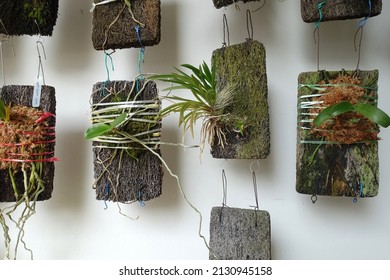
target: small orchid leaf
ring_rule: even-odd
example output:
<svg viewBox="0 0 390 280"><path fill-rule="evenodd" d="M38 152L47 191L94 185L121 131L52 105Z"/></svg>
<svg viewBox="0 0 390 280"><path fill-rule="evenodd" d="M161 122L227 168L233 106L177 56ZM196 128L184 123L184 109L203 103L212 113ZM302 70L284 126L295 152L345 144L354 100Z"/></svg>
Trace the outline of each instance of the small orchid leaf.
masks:
<svg viewBox="0 0 390 280"><path fill-rule="evenodd" d="M105 124L95 124L87 129L85 132L84 137L86 139L92 139L102 135L107 132L111 130L109 125Z"/></svg>
<svg viewBox="0 0 390 280"><path fill-rule="evenodd" d="M123 113L120 115L109 124L110 125L101 123L99 124L95 124L87 129L85 132L84 137L86 139L92 139L103 135L106 133L111 131L125 121L127 114Z"/></svg>
<svg viewBox="0 0 390 280"><path fill-rule="evenodd" d="M325 122L326 121L341 114L348 112L354 111L354 108L351 103L350 103L346 101L343 101L339 103L328 107L324 109L317 115L313 121L313 122L315 126L319 126Z"/></svg>
<svg viewBox="0 0 390 280"><path fill-rule="evenodd" d="M110 130L111 130L115 128L124 122L127 116L127 113L123 113L117 117L117 118L113 120L115 121L112 121L110 125L109 124Z"/></svg>
<svg viewBox="0 0 390 280"><path fill-rule="evenodd" d="M353 105L353 107L356 111L357 112L361 114L373 122L381 126L387 128L390 124L390 116L388 115L383 111L377 107L369 104L363 103L359 104L357 104Z"/></svg>

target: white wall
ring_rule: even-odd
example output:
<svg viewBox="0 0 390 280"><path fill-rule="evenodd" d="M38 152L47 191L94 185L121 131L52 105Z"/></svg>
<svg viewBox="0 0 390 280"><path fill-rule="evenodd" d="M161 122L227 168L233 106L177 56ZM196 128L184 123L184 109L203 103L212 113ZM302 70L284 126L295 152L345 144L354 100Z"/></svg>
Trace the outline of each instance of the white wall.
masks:
<svg viewBox="0 0 390 280"><path fill-rule="evenodd" d="M137 221L132 221L119 214L116 204L110 204L106 211L103 202L95 200L95 194L92 188L93 172L91 144L83 139L84 130L88 127L89 99L94 82L105 81L104 54L93 49L91 40L92 18L89 10L92 1L69 0L60 2L59 18L52 37L43 39L48 59L44 63L46 83L56 88L57 102L57 135L56 156L62 160L56 164L55 187L52 200L38 204L36 215L28 222L25 239L38 259L208 259L208 251L197 234L199 217L186 203L181 195L174 179L165 171L162 197L149 202L143 208L138 204L121 206L128 215L140 217ZM259 162L261 167L257 174L261 208L270 212L272 225L272 259L390 259L390 184L390 129L382 129L380 147L380 193L376 198L362 199L355 205L350 198L321 198L313 205L309 196L300 195L295 192L295 158L297 78L300 72L316 71L316 51L313 39L313 25L303 23L300 16L300 6L297 0L278 1L270 0L261 11L253 14L254 38L265 45L267 52L267 66L272 139L271 156ZM242 43L247 36L245 10L258 8L259 3L240 4L241 12L232 6L219 10L214 8L211 0L162 0L162 40L160 45L146 49L144 72L164 73L183 63L200 64L203 60L210 61L212 51L222 45L222 17L225 12L229 22L231 43ZM221 206L222 194L221 170L225 169L228 180L228 204L232 207L247 208L255 203L250 168L251 160L220 160L211 158L207 147L201 163L198 149L188 150L164 146L162 151L167 163L180 178L187 196L203 215L202 231L208 240L209 217L212 206ZM363 42L361 70L380 69L379 87L380 107L390 113L390 37L388 31L390 27L390 7L385 0L382 15L369 20L366 26ZM353 38L357 25L357 20L322 24L321 30L321 67L329 70L352 69L356 67L357 57L353 47ZM37 72L38 62L35 42L38 38L26 36L12 39L16 52L15 58L9 49L5 50L7 84L32 84ZM133 79L137 72L137 49L118 50L113 56L116 71L110 74L112 80ZM167 142L181 142L181 132L177 127L177 117L170 117L163 123L163 140ZM198 132L195 139L186 138L186 144L198 143ZM28 254L20 250L20 258L28 258ZM0 254L5 250L1 243Z"/></svg>

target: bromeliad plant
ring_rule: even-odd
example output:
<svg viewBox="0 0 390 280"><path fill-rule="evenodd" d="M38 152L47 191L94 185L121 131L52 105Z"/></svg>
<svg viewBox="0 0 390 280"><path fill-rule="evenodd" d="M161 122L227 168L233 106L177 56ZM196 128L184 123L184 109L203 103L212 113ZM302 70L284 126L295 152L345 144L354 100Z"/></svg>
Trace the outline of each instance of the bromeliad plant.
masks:
<svg viewBox="0 0 390 280"><path fill-rule="evenodd" d="M237 89L236 87L228 87L217 93L216 89L215 72L215 67L210 67L204 62L197 68L189 64L180 65L183 67L192 71L190 75L175 67L176 73L164 74L151 76L150 79L171 83L173 85L163 90L168 91L184 89L189 90L192 94L193 99L177 96L166 95L164 98L172 102L172 104L162 110L159 115L162 118L174 113L179 113L179 126L183 126L183 133L190 131L193 138L194 136L194 125L198 119L203 119L201 130L200 143L201 151L203 151L205 142L207 137L210 146L213 142L216 136L218 144L223 146L226 141L225 135L223 131L222 119L227 116L224 112L224 109L232 104L234 95Z"/></svg>
<svg viewBox="0 0 390 280"><path fill-rule="evenodd" d="M15 243L14 252L14 259L16 259L19 246L22 244L25 249L30 252L32 259L33 255L31 250L27 248L24 238L25 233L24 228L27 221L35 212L36 203L40 195L45 189L45 185L43 177L43 162L53 162L57 160L54 156L53 143L55 143L55 128L51 126L50 119L56 116L48 112L44 112L34 108L23 106L5 106L4 102L0 100L0 169L3 175L7 174L8 178L1 178L3 191L4 193L6 187L12 188L14 195L13 204L0 210L0 223L3 229L5 241L5 259L10 259L11 239L7 222L7 217L16 227L18 231ZM13 218L19 208L22 208L18 219ZM7 203L12 201L6 199ZM10 182L9 187L6 182ZM23 178L20 180L16 178Z"/></svg>

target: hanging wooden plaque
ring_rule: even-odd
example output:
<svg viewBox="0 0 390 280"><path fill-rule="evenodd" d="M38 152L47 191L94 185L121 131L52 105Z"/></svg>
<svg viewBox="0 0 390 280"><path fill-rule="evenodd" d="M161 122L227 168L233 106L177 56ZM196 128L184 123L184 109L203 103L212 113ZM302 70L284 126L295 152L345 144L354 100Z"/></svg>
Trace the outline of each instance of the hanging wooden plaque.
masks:
<svg viewBox="0 0 390 280"><path fill-rule="evenodd" d="M215 138L211 147L211 153L214 158L243 159L261 159L265 158L269 155L270 151L269 108L267 99L268 93L266 67L266 55L264 46L260 42L249 40L244 43L221 48L214 51L212 57L212 64L215 68L216 76L216 85L217 95L228 87L235 87L232 105L225 108L221 118L221 125L226 138L223 145L219 145L219 140Z"/></svg>
<svg viewBox="0 0 390 280"><path fill-rule="evenodd" d="M241 2L245 3L250 2L259 1L261 0L213 0L214 5L217 9L228 6L232 4L240 1Z"/></svg>
<svg viewBox="0 0 390 280"><path fill-rule="evenodd" d="M357 18L363 18L368 16L372 17L380 14L382 10L382 0L345 0L341 1L337 0L330 0L326 1L320 0L301 0L301 14L303 21L311 23L321 21L329 21L350 19Z"/></svg>
<svg viewBox="0 0 390 280"><path fill-rule="evenodd" d="M93 46L96 50L119 49L135 47L138 48L145 46L151 46L159 44L161 35L161 5L160 0L131 0L131 13L129 6L123 1L118 1L96 6L93 12L93 23L92 36ZM102 2L102 0L95 0L96 3Z"/></svg>
<svg viewBox="0 0 390 280"><path fill-rule="evenodd" d="M224 207L213 207L211 211L210 224L210 243L209 241L210 250L209 259L228 260L271 260L271 235L270 216L268 212L261 210L244 209Z"/></svg>
<svg viewBox="0 0 390 280"><path fill-rule="evenodd" d="M327 96L328 100L341 97L349 102L357 102L362 100L376 105L377 97L378 70L372 71L323 71L300 73L298 80L299 85L298 96L297 157L296 162L296 189L298 193L316 195L363 197L372 197L378 195L379 178L378 141L371 134L379 130L377 126L370 127L366 125L371 125L368 120L359 116L350 115L350 120L335 119L327 123L333 128L313 127L312 120L324 106L324 100L317 99ZM347 77L337 83L333 83L337 77ZM361 97L350 97L350 92L358 93ZM342 116L338 118L345 118L349 115ZM347 122L347 128L343 122ZM370 134L361 134L366 132Z"/></svg>
<svg viewBox="0 0 390 280"><path fill-rule="evenodd" d="M25 35L34 35L38 34L44 36L51 36L57 20L59 4L59 0L2 0L0 3L0 33L3 34L12 36Z"/></svg>
<svg viewBox="0 0 390 280"><path fill-rule="evenodd" d="M150 200L161 195L162 191L162 181L163 173L161 160L154 154L140 145L136 145L129 149L118 149L117 144L111 144L113 148L102 148L99 146L110 144L93 141L93 148L96 197L99 200L119 202L125 203L137 201L141 202ZM92 108L98 104L104 103L108 106L113 102L122 102L126 100L137 103L145 101L152 101L161 106L158 96L157 87L154 82L148 82L142 92L138 92L137 97L135 97L137 90L133 88L133 82L127 81L109 81L104 83L100 82L94 85L92 99L93 103ZM126 126L122 128L124 132L133 135L137 134L142 135L144 141L148 142L150 134L142 134L148 129L152 129L157 130L161 128L161 123L154 124L148 123L147 119L154 118L153 113L149 116L145 116L146 110L139 115L135 115L135 118L140 120L130 121ZM157 154L162 155L158 146L151 147ZM139 87L142 88L143 82L139 81ZM143 117L146 122L141 121Z"/></svg>
<svg viewBox="0 0 390 280"><path fill-rule="evenodd" d="M22 137L17 136L10 138L14 132L25 136L29 135L32 140L38 132L38 127L35 131L30 131L30 125L26 122L31 118L35 122L41 117L27 110L18 110L17 114L11 114L9 123L24 123L16 126L15 130L11 131L5 131L6 125L0 126L0 135L1 139L0 148L1 159L0 180L0 202L15 202L15 193L23 194L25 190L25 176L29 177L31 173L31 169L27 163L25 169L26 173L24 174L16 160L20 159L25 161L34 160L42 161L42 175L38 175L43 182L44 189L37 197L38 202L51 198L53 189L54 177L54 161L49 159L54 157L55 135L55 117L47 118L48 125L41 139L36 143L30 144L28 139L22 140ZM0 90L0 98L6 105L11 104L12 107L21 106L31 108L34 86L7 85L9 86L3 86ZM56 106L55 89L50 86L42 86L40 105L37 109L42 112L48 112L54 115L56 110ZM43 151L39 151L43 157L30 155L26 159L22 154L36 150L33 146L39 146L43 147ZM7 159L14 163L14 165L7 167L9 162ZM24 116L18 112L29 112ZM14 183L12 181L10 175L12 171ZM13 139L18 142L8 142ZM18 141L27 141L19 144Z"/></svg>

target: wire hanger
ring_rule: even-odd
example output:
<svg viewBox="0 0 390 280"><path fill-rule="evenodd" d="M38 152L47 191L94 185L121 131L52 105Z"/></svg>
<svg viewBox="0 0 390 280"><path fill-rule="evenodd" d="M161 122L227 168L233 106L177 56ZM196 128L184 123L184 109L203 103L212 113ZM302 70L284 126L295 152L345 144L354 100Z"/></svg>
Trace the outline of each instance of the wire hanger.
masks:
<svg viewBox="0 0 390 280"><path fill-rule="evenodd" d="M257 219L258 221L257 216L259 210L260 210L259 206L258 191L256 173L257 169L261 168L260 167L260 165L259 161L253 161L250 166L250 170L252 174L252 178L254 191L254 195L256 204L255 206L249 206L253 208L254 208L255 216L255 227L257 227L258 226ZM254 164L258 164L257 165L256 169L253 169L252 165Z"/></svg>
<svg viewBox="0 0 390 280"><path fill-rule="evenodd" d="M253 39L253 24L252 22L251 11L248 9L247 8L246 15L247 28L248 36L247 41L252 41Z"/></svg>
<svg viewBox="0 0 390 280"><path fill-rule="evenodd" d="M224 168L222 171L222 184L223 192L222 207L220 209L219 218L220 224L222 221L222 212L225 207L229 207L227 205L227 179L226 174Z"/></svg>
<svg viewBox="0 0 390 280"><path fill-rule="evenodd" d="M37 78L38 80L41 76L42 77L42 81L45 86L45 79L43 66L41 53L40 50L41 47L44 57L45 61L46 59L46 54L44 46L42 41L38 40L37 42L36 40L36 45L38 56L38 69Z"/></svg>
<svg viewBox="0 0 390 280"><path fill-rule="evenodd" d="M14 57L15 56L16 56L14 47L10 39L10 36L6 28L1 19L0 18L0 23L4 30L5 30L6 36L5 34L5 39L0 38L0 54L1 66L3 83L4 87L6 84L5 65L4 58L3 43L6 43L10 45L12 49Z"/></svg>
<svg viewBox="0 0 390 280"><path fill-rule="evenodd" d="M227 18L226 14L223 14L223 41L222 45L223 47L230 46L230 35L229 28L227 20ZM227 44L226 41L226 34L227 36Z"/></svg>

